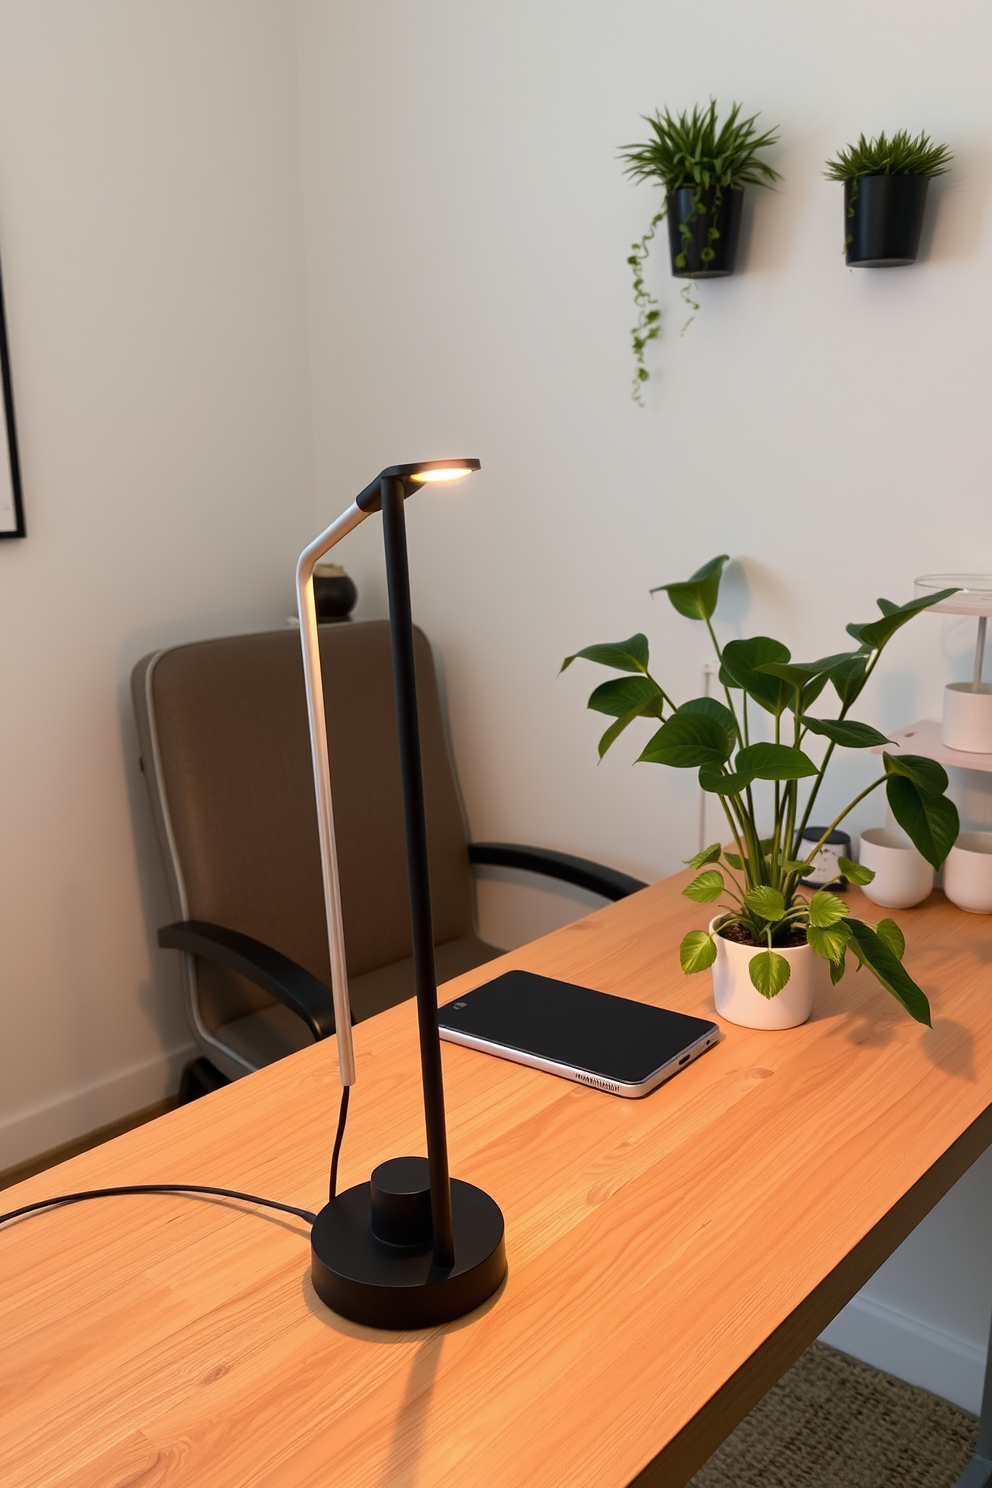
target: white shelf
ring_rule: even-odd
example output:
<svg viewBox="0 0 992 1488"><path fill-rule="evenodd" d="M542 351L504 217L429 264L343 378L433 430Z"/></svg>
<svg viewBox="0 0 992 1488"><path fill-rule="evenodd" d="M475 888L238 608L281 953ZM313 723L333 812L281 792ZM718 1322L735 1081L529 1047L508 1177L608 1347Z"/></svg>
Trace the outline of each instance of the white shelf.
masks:
<svg viewBox="0 0 992 1488"><path fill-rule="evenodd" d="M926 612L985 617L992 615L992 574L931 574L921 576L914 581L917 598L947 588L955 588L958 592L946 599L931 606Z"/></svg>
<svg viewBox="0 0 992 1488"><path fill-rule="evenodd" d="M894 731L890 734L891 744L873 747L872 753L880 754L884 751L894 755L902 753L923 755L944 765L976 771L992 772L992 753L974 753L950 749L942 741L942 730L940 722L932 720L921 720L901 730Z"/></svg>

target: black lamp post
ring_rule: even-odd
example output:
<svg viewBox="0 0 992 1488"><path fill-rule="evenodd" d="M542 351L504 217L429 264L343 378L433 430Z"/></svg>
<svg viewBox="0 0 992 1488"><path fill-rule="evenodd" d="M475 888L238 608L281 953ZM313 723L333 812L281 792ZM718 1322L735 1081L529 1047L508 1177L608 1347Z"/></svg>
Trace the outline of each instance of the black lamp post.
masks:
<svg viewBox="0 0 992 1488"><path fill-rule="evenodd" d="M405 501L422 482L457 479L481 467L476 459L461 459L389 467L361 492L351 507L303 552L298 564L297 581L341 1080L346 1088L355 1082L355 1073L312 577L314 565L332 546L374 511L382 511L405 820L414 963L428 1158L398 1157L379 1164L368 1181L335 1196L320 1212L312 1231L312 1277L315 1291L330 1308L356 1321L387 1328L423 1327L453 1319L478 1306L498 1288L506 1272L502 1213L486 1192L449 1176L437 1002L437 995L405 520Z"/></svg>

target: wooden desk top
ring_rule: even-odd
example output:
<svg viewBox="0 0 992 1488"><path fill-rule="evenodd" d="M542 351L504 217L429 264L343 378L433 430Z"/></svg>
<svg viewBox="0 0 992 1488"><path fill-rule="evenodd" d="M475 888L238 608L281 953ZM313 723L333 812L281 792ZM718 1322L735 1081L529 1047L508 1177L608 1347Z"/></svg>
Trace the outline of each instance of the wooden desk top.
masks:
<svg viewBox="0 0 992 1488"><path fill-rule="evenodd" d="M0 1232L1 1483L85 1488L437 1488L563 1488L678 1487L992 1139L992 921L955 910L936 892L925 906L900 913L911 969L933 1002L935 1029L916 1026L864 971L824 996L807 1026L773 1034L726 1026L722 1043L644 1101L626 1101L446 1043L443 1047L453 1174L486 1187L506 1214L509 1281L489 1306L461 1322L421 1334L382 1334L338 1319L316 1300L309 1282L307 1225L223 1202L155 1195L96 1201L31 1218ZM315 1209L322 1205L337 1102L335 1049L325 1042L8 1190L3 1207L94 1184L182 1181L237 1187ZM682 977L674 948L702 913L680 895L679 875L448 984L444 996L518 966L703 1015L712 1014L709 976ZM359 1074L342 1161L343 1185L360 1181L381 1158L424 1150L413 1004L402 1005L355 1029ZM880 915L852 890L856 914Z"/></svg>

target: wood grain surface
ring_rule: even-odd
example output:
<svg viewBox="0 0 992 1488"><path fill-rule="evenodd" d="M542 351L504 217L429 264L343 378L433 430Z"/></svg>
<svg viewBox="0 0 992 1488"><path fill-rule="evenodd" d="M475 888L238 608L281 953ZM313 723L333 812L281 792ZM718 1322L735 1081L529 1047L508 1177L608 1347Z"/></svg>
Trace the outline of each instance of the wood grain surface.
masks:
<svg viewBox="0 0 992 1488"><path fill-rule="evenodd" d="M0 1480L5 1487L182 1488L456 1488L677 1488L992 1139L992 921L955 910L936 891L924 906L898 914L908 939L907 964L933 1001L934 1029L916 1026L864 971L822 996L807 1026L768 1034L724 1025L721 1044L643 1101L627 1101L447 1043L443 1046L452 1172L489 1190L506 1215L509 1280L487 1307L456 1324L418 1334L382 1333L339 1320L313 1296L306 1224L233 1203L166 1196L119 1197L70 1207L20 1221L0 1231ZM85 1186L173 1181L237 1187L314 1209L322 1205L337 1102L335 1049L329 1040L6 1191L2 1208ZM446 985L442 999L514 966L712 1017L709 976L682 977L675 947L701 911L682 897L680 874ZM414 1008L406 1003L355 1029L359 1073L342 1160L343 1185L362 1181L382 1158L424 1151ZM881 913L851 890L852 909L872 922Z"/></svg>

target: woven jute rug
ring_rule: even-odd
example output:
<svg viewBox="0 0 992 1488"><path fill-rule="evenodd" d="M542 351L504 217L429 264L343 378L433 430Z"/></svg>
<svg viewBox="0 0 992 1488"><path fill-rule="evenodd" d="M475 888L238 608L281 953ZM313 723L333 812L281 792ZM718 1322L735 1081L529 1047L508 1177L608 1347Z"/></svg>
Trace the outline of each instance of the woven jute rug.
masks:
<svg viewBox="0 0 992 1488"><path fill-rule="evenodd" d="M975 1449L978 1418L937 1396L887 1375L822 1344L814 1343L691 1480L691 1488L953 1488Z"/></svg>

